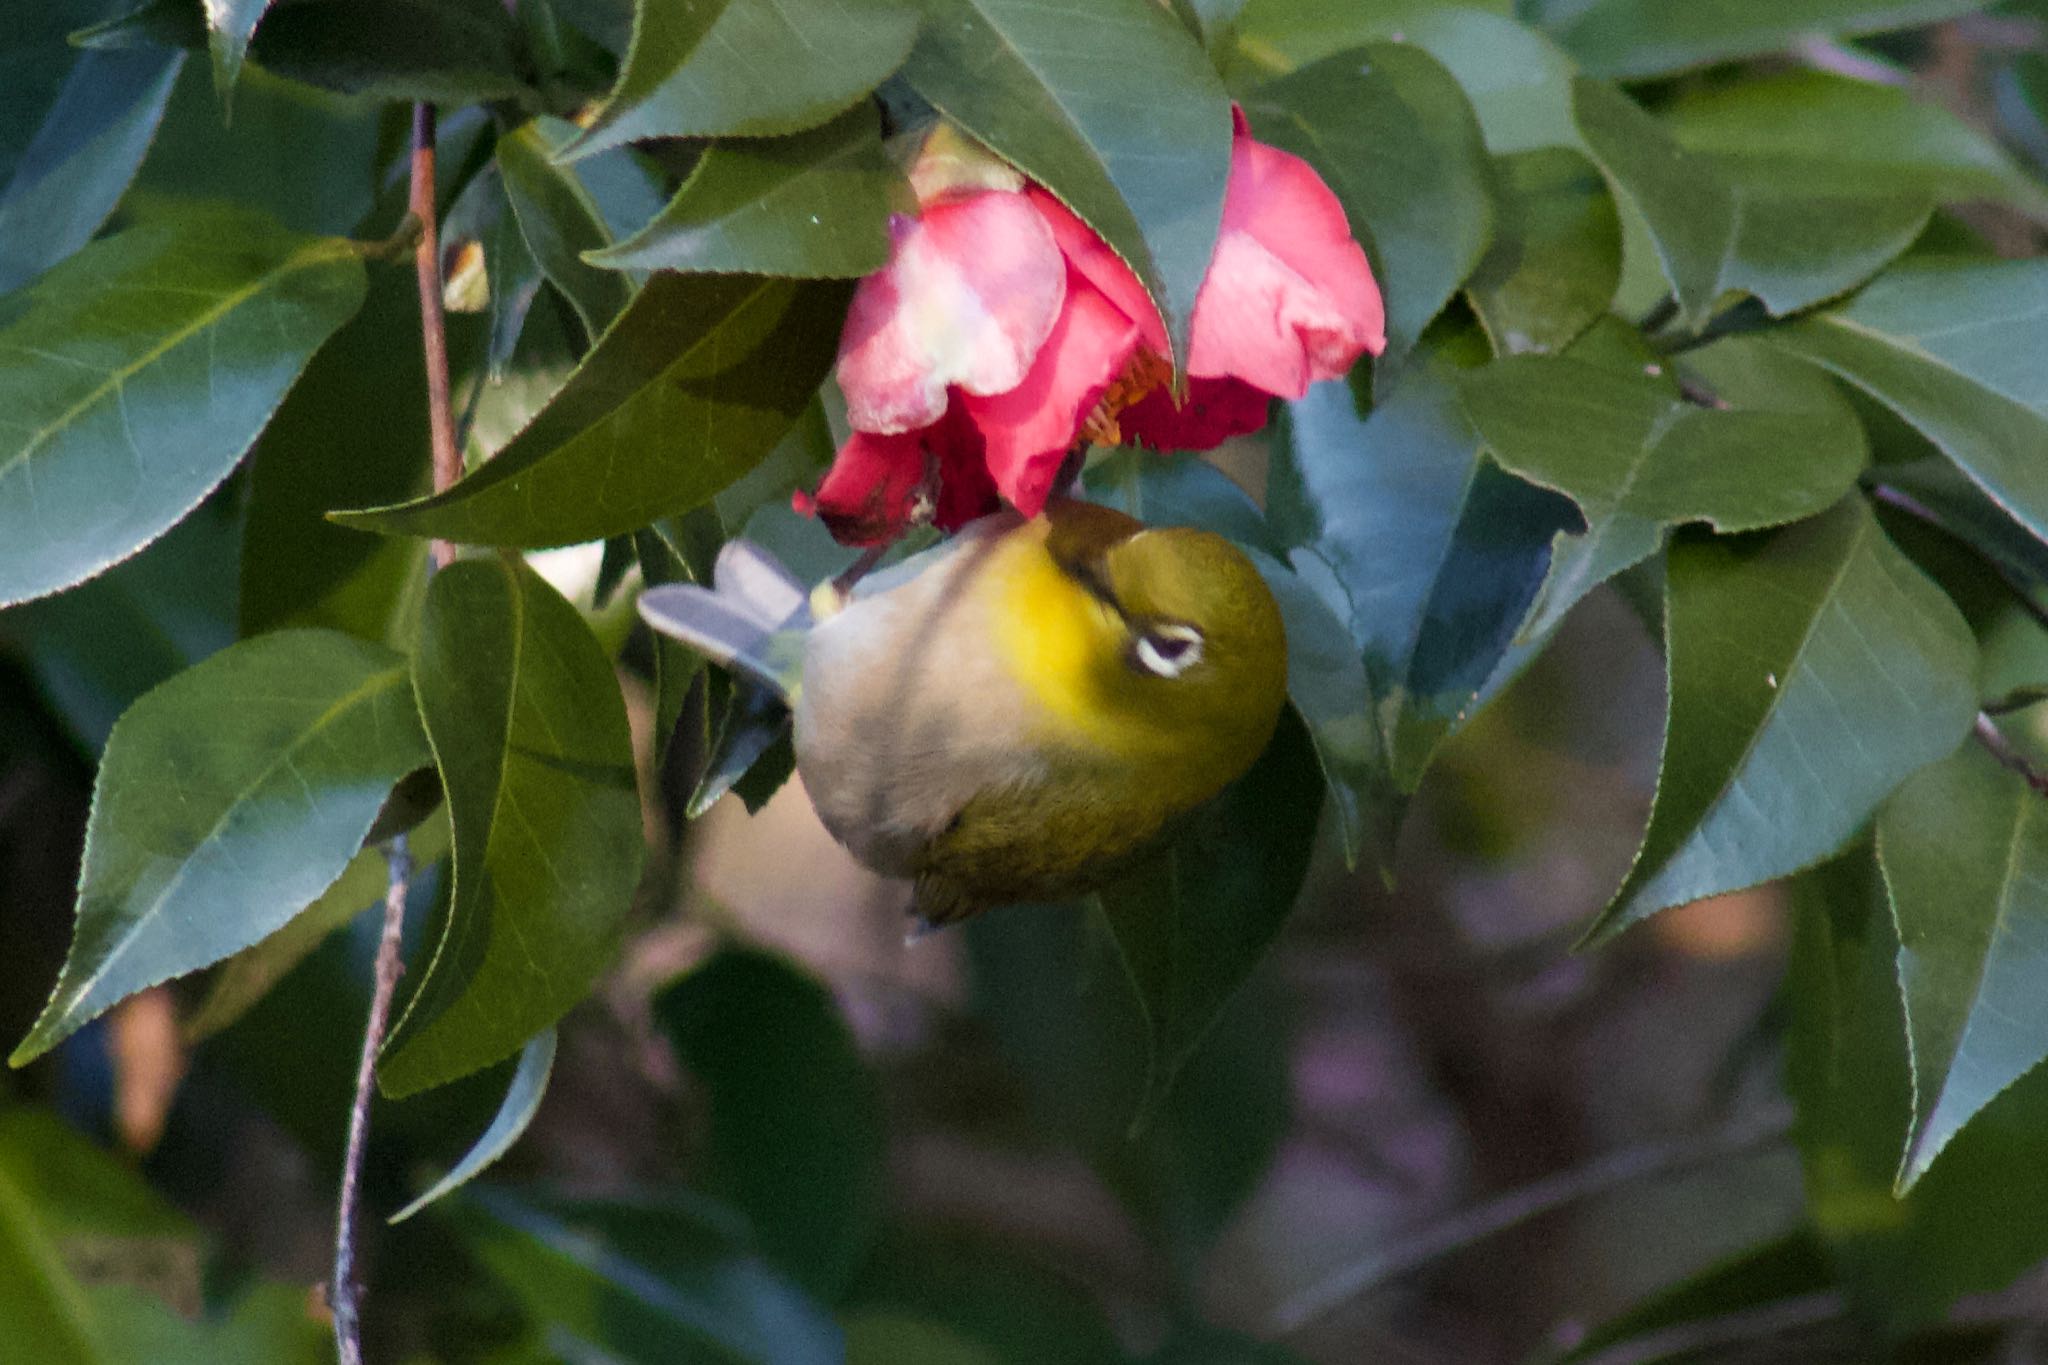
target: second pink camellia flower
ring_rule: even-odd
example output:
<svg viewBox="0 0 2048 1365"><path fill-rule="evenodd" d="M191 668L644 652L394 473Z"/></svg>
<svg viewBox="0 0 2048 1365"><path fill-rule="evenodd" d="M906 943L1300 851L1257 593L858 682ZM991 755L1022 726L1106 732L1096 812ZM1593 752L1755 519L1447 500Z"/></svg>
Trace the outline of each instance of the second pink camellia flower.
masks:
<svg viewBox="0 0 2048 1365"><path fill-rule="evenodd" d="M1193 312L1186 401L1172 399L1164 327L1143 288L1124 261L1058 200L949 130L933 136L912 172L921 211L893 222L891 260L858 286L841 341L838 375L853 432L814 496L798 498L848 544L888 541L904 529L922 492L938 525L951 529L1006 501L1028 516L1041 510L1070 451L1081 440L1200 450L1264 425L1270 397L1301 397L1311 382L1343 376L1361 355L1384 349L1384 313L1378 289L1336 197L1304 161L1251 139L1238 116L1220 235Z"/></svg>

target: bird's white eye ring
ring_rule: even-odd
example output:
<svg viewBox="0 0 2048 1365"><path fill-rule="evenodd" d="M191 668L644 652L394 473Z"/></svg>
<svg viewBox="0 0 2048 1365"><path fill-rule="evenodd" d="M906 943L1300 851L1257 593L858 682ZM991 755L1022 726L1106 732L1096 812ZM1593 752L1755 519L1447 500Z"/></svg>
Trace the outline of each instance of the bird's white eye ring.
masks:
<svg viewBox="0 0 2048 1365"><path fill-rule="evenodd" d="M1203 638L1201 632L1193 627L1176 624L1159 624L1148 628L1136 638L1133 651L1136 662L1142 669L1156 676L1169 679L1179 677L1203 658Z"/></svg>

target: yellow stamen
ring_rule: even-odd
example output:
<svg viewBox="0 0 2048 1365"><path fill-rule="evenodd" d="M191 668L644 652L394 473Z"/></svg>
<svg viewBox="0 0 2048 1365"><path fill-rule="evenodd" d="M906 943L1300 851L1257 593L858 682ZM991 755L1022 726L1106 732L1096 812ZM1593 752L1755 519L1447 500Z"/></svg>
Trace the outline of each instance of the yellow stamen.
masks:
<svg viewBox="0 0 2048 1365"><path fill-rule="evenodd" d="M1134 353L1121 372L1110 384L1095 407L1081 424L1080 434L1091 443L1106 445L1122 445L1122 435L1118 419L1120 414L1172 380L1172 367L1166 359L1141 346Z"/></svg>

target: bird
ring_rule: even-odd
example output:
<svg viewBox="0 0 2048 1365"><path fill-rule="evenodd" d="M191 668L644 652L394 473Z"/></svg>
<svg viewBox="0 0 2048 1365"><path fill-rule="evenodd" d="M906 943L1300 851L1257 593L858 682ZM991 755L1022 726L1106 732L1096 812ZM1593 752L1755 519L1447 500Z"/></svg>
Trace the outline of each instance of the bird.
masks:
<svg viewBox="0 0 2048 1365"><path fill-rule="evenodd" d="M653 628L693 646L791 709L797 773L827 831L869 869L913 883L910 911L919 931L944 926L998 905L1068 899L1108 885L1171 837L1177 823L1249 769L1270 742L1287 696L1287 646L1280 612L1256 565L1224 537L1191 527L1152 527L1104 505L1061 497L1029 520L1008 509L973 521L940 546L859 580L805 587L756 544L735 538L720 551L709 588L684 582L648 588L638 611Z"/></svg>

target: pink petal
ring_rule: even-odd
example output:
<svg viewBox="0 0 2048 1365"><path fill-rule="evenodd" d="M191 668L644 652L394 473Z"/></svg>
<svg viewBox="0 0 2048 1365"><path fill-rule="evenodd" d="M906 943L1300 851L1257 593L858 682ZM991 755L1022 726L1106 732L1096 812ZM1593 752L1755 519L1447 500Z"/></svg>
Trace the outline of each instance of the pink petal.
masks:
<svg viewBox="0 0 2048 1365"><path fill-rule="evenodd" d="M1128 443L1161 450L1208 450L1230 437L1260 430L1266 423L1271 394L1239 379L1195 378L1190 381L1187 401L1178 408L1165 388L1153 391L1119 415L1119 424Z"/></svg>
<svg viewBox="0 0 2048 1365"><path fill-rule="evenodd" d="M1164 326L1147 292L1126 262L1105 241L1048 191L1033 185L1026 195L1044 218L1069 265L1112 302L1124 315L1139 324L1145 344L1159 354L1166 353Z"/></svg>
<svg viewBox="0 0 2048 1365"><path fill-rule="evenodd" d="M949 385L977 395L1003 392L1021 381L1053 326L1064 298L1066 272L1050 229L1025 196L991 190L933 206L920 217L892 220L893 252L886 268L861 280L839 344L838 379L847 399L849 423L858 431L895 435L934 424L945 413Z"/></svg>
<svg viewBox="0 0 2048 1365"><path fill-rule="evenodd" d="M1275 394L1298 398L1312 381L1343 376L1362 353L1384 350L1384 307L1364 252L1353 237L1337 197L1306 162L1244 135L1235 139L1219 244L1196 304L1189 368L1191 376L1235 376Z"/></svg>
<svg viewBox="0 0 2048 1365"><path fill-rule="evenodd" d="M1139 345L1139 328L1126 314L1077 272L1069 279L1066 305L1029 374L1016 388L996 396L963 398L962 406L985 442L986 468L1004 497L1026 517L1041 511L1054 481L1084 422Z"/></svg>
<svg viewBox="0 0 2048 1365"><path fill-rule="evenodd" d="M813 496L799 491L792 500L797 511L823 519L837 541L848 544L872 544L890 541L905 528L917 489L925 475L924 432L881 436L858 431L839 449L832 466Z"/></svg>

